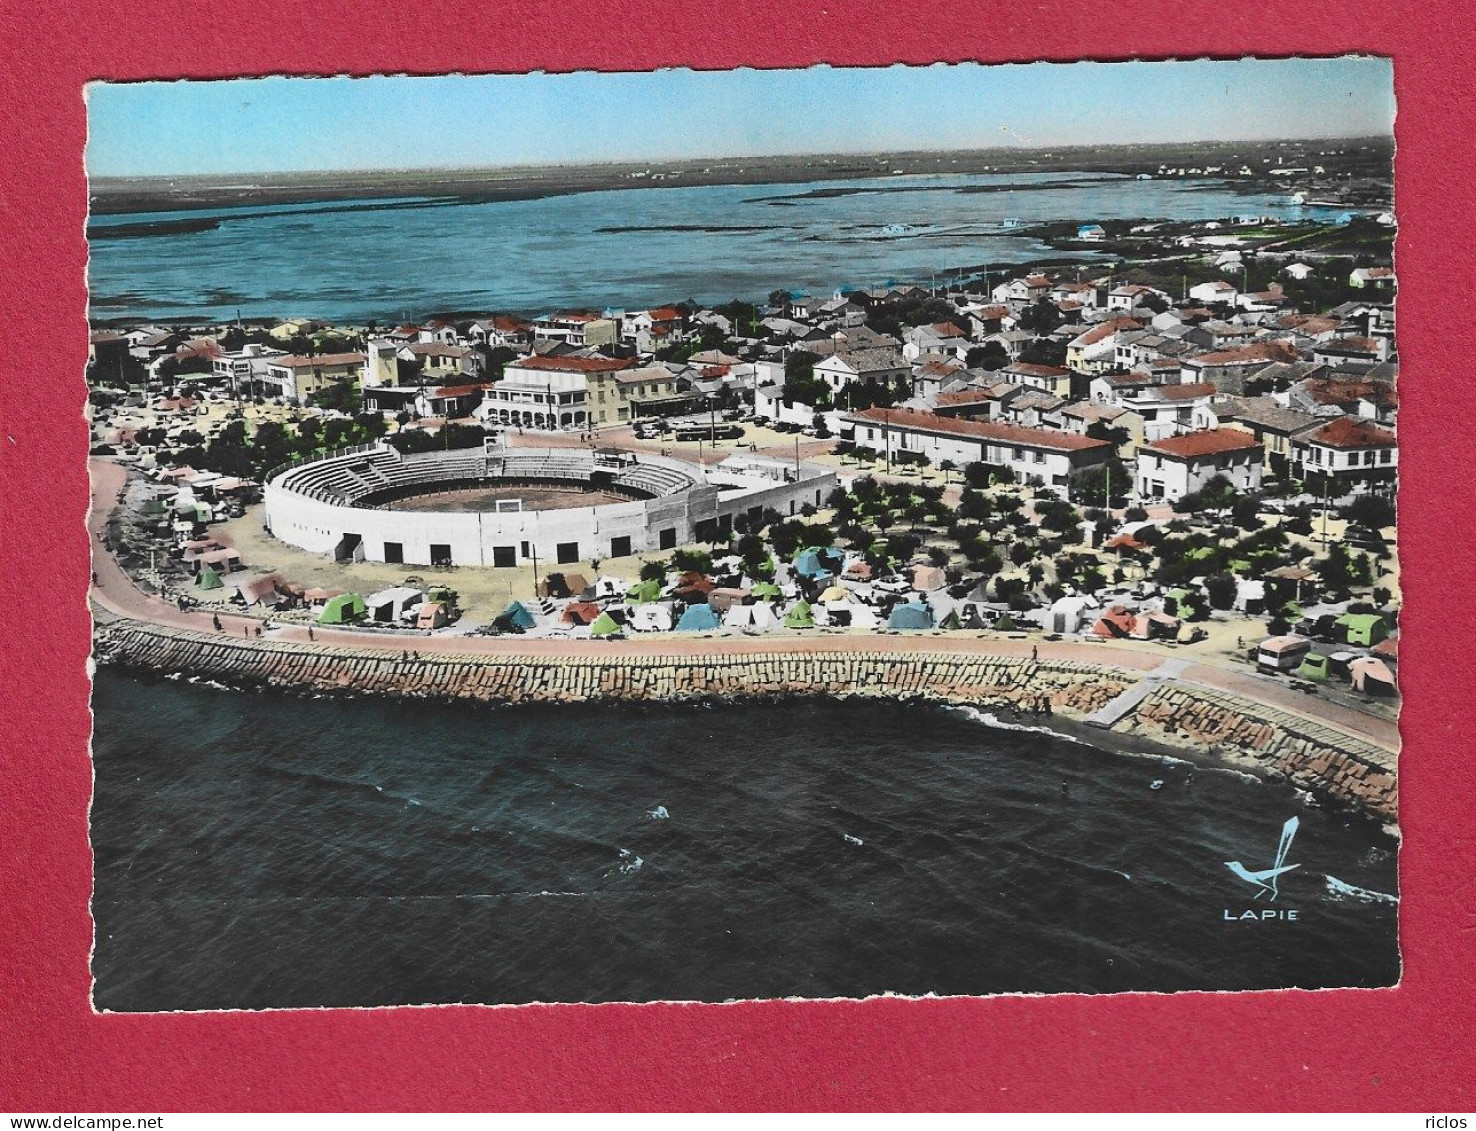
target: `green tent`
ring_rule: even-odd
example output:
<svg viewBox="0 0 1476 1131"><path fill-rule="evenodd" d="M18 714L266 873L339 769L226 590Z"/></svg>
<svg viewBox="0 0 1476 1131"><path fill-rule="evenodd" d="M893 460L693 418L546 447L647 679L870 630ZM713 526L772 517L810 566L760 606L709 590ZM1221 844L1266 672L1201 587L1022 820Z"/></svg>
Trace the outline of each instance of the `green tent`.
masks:
<svg viewBox="0 0 1476 1131"><path fill-rule="evenodd" d="M751 592L754 597L761 600L778 598L782 596L782 592L778 585L768 581L759 581L752 586Z"/></svg>
<svg viewBox="0 0 1476 1131"><path fill-rule="evenodd" d="M329 599L318 616L318 624L329 625L351 623L367 616L367 607L362 596L356 593L344 593Z"/></svg>
<svg viewBox="0 0 1476 1131"><path fill-rule="evenodd" d="M1006 613L1000 616L995 622L993 628L998 631L1011 632L1016 631L1018 627L1016 623L1010 615Z"/></svg>
<svg viewBox="0 0 1476 1131"><path fill-rule="evenodd" d="M220 574L208 564L202 564L197 581L198 588L205 590L221 589L224 584Z"/></svg>
<svg viewBox="0 0 1476 1131"><path fill-rule="evenodd" d="M592 637L606 637L619 632L621 627L607 611L603 611L592 623L590 627Z"/></svg>
<svg viewBox="0 0 1476 1131"><path fill-rule="evenodd" d="M813 612L810 605L806 600L801 600L792 607L786 614L783 620L784 626L788 628L810 628L814 626Z"/></svg>
<svg viewBox="0 0 1476 1131"><path fill-rule="evenodd" d="M1382 618L1375 614L1365 614L1345 613L1337 618L1337 624L1344 629L1347 643L1356 646L1372 647L1387 637L1387 628Z"/></svg>
<svg viewBox="0 0 1476 1131"><path fill-rule="evenodd" d="M938 627L944 630L958 630L963 628L959 617L957 611L950 611L947 615L940 623Z"/></svg>
<svg viewBox="0 0 1476 1131"><path fill-rule="evenodd" d="M1329 662L1329 656L1322 654L1309 652L1297 670L1297 675L1305 679L1325 680L1330 677Z"/></svg>
<svg viewBox="0 0 1476 1131"><path fill-rule="evenodd" d="M639 583L628 590L626 595L628 603L635 604L648 604L659 600L662 592L662 584L653 578Z"/></svg>

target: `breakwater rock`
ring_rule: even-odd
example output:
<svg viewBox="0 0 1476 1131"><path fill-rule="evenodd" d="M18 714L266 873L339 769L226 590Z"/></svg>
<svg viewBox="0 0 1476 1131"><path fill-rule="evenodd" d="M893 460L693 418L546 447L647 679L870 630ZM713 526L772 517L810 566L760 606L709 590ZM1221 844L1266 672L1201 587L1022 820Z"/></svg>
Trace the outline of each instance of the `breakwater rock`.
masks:
<svg viewBox="0 0 1476 1131"><path fill-rule="evenodd" d="M1142 673L1086 661L1028 659L978 652L845 650L842 640L833 651L689 652L674 648L670 656L621 652L618 643L595 655L551 655L401 653L381 648L244 639L129 621L118 621L97 629L94 652L97 663L187 675L235 686L258 686L305 693L352 694L504 704L601 702L729 702L802 697L899 699L971 707L1009 718L1082 720L1137 683ZM1393 821L1397 803L1391 753L1363 740L1264 704L1192 684L1166 680L1114 726L1117 747L1134 734L1189 755L1200 752L1260 770Z"/></svg>

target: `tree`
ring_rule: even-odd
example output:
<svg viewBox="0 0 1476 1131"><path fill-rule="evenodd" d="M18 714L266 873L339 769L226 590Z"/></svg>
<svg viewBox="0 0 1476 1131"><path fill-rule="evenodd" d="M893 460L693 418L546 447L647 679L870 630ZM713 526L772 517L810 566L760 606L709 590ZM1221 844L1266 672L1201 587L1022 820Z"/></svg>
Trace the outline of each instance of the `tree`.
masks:
<svg viewBox="0 0 1476 1131"><path fill-rule="evenodd" d="M1396 520L1395 504L1392 500L1381 496L1369 494L1359 496L1342 509L1342 516L1350 522L1370 527L1377 530L1393 526Z"/></svg>
<svg viewBox="0 0 1476 1131"><path fill-rule="evenodd" d="M830 405L830 389L824 382L815 378L813 365L820 360L819 355L803 350L794 350L785 360L785 380L782 398L788 404L798 403L813 406Z"/></svg>
<svg viewBox="0 0 1476 1131"><path fill-rule="evenodd" d="M1254 497L1239 497L1232 503L1232 518L1236 525L1247 531L1255 531L1262 527L1263 523L1259 516L1259 503Z"/></svg>
<svg viewBox="0 0 1476 1131"><path fill-rule="evenodd" d="M709 552L694 549L684 548L673 551L672 565L675 570L682 573L694 572L704 574L708 573L712 567L712 559Z"/></svg>
<svg viewBox="0 0 1476 1131"><path fill-rule="evenodd" d="M1018 325L1020 329L1033 334L1038 338L1047 337L1064 322L1064 318L1057 306L1047 298L1042 297L1023 311L1020 315Z"/></svg>
<svg viewBox="0 0 1476 1131"><path fill-rule="evenodd" d="M1233 607L1238 588L1235 578L1227 573L1221 572L1208 575L1204 583L1211 607L1218 610L1228 610Z"/></svg>
<svg viewBox="0 0 1476 1131"><path fill-rule="evenodd" d="M988 371L996 371L1006 367L1010 362L1009 356L1003 345L997 341L991 341L971 348L966 352L965 361L966 368Z"/></svg>
<svg viewBox="0 0 1476 1131"><path fill-rule="evenodd" d="M1024 346L1018 360L1026 363L1060 368L1065 364L1067 347L1065 342L1050 338L1038 338Z"/></svg>

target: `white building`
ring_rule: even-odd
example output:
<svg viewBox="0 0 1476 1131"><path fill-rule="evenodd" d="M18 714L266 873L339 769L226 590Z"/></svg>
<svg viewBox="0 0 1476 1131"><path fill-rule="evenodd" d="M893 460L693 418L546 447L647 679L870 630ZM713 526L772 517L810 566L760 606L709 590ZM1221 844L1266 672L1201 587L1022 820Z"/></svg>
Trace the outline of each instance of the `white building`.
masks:
<svg viewBox="0 0 1476 1131"><path fill-rule="evenodd" d="M855 443L894 455L905 452L923 455L935 466L947 460L957 466L978 462L1010 469L1021 483L1047 486L1064 497L1074 476L1109 460L1113 448L1109 442L1067 432L1002 423L998 421L957 418L917 410L876 408L850 414L846 419L855 426Z"/></svg>
<svg viewBox="0 0 1476 1131"><path fill-rule="evenodd" d="M904 356L896 350L880 348L838 352L815 363L814 375L825 382L831 391L833 400L847 386L860 383L875 385L894 384L899 377L911 377L911 367Z"/></svg>
<svg viewBox="0 0 1476 1131"><path fill-rule="evenodd" d="M1231 428L1220 428L1171 436L1143 446L1137 456L1137 490L1140 498L1176 501L1187 494L1198 493L1213 477L1222 476L1241 492L1258 491L1261 485L1262 451L1260 443L1248 432Z"/></svg>

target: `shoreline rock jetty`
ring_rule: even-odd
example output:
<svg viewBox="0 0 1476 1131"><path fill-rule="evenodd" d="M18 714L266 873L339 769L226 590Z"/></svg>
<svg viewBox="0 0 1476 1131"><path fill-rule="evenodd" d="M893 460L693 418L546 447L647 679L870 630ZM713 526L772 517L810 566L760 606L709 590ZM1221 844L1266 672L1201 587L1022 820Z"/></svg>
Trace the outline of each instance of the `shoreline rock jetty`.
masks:
<svg viewBox="0 0 1476 1131"><path fill-rule="evenodd" d="M93 654L99 665L197 677L233 686L252 686L292 692L480 702L495 705L608 702L734 702L781 698L886 699L973 708L993 713L1006 723L1027 720L1113 750L1171 749L1176 757L1222 762L1289 783L1393 825L1397 810L1396 754L1388 748L1278 708L1223 691L1166 677L1107 730L1087 731L1081 723L1138 683L1143 673L1081 660L1041 660L979 652L843 650L635 654L615 650L595 655L453 655L233 637L124 619L98 626Z"/></svg>

